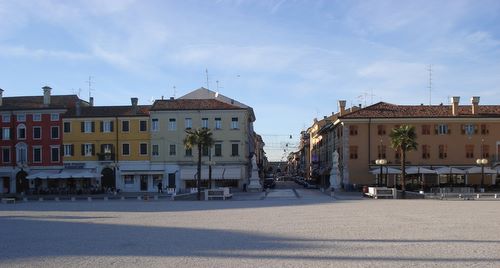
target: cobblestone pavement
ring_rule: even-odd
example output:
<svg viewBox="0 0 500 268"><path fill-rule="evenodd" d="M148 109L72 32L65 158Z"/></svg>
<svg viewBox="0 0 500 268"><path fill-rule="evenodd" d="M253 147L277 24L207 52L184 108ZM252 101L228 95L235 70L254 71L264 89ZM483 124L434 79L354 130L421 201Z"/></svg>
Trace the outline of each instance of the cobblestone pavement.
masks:
<svg viewBox="0 0 500 268"><path fill-rule="evenodd" d="M243 198L230 201L178 201L162 200L145 202L138 200L35 202L0 205L0 267L265 267L500 267L500 215L500 202L490 201L389 200L362 199L356 193L333 198L316 190L310 190L290 185L267 193L242 193Z"/></svg>

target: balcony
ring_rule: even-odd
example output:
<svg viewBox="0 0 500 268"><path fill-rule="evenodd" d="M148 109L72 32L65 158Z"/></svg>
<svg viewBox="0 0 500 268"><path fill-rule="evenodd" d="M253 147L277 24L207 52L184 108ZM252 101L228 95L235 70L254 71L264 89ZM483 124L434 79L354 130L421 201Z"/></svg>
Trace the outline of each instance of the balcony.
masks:
<svg viewBox="0 0 500 268"><path fill-rule="evenodd" d="M114 161L115 159L115 154L113 153L97 153L98 159L98 161Z"/></svg>

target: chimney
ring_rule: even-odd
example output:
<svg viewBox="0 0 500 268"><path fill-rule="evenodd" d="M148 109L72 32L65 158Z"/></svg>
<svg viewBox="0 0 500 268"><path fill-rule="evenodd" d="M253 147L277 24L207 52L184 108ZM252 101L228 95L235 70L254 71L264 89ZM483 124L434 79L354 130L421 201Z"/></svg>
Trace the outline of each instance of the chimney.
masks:
<svg viewBox="0 0 500 268"><path fill-rule="evenodd" d="M49 106L51 102L50 100L51 94L51 89L53 89L48 86L43 86L45 87L42 87L44 95L43 100L44 107L45 106Z"/></svg>
<svg viewBox="0 0 500 268"><path fill-rule="evenodd" d="M133 107L136 107L138 104L138 98L134 97L136 98L131 98L131 103Z"/></svg>
<svg viewBox="0 0 500 268"><path fill-rule="evenodd" d="M460 98L459 96L455 96L453 97L452 98L452 115L454 116L458 116L459 112L458 110Z"/></svg>
<svg viewBox="0 0 500 268"><path fill-rule="evenodd" d="M76 116L81 116L81 104L79 100L75 103Z"/></svg>
<svg viewBox="0 0 500 268"><path fill-rule="evenodd" d="M471 98L472 108L472 114L475 115L479 114L479 104L480 98L479 96L475 96Z"/></svg>
<svg viewBox="0 0 500 268"><path fill-rule="evenodd" d="M3 104L3 94L4 90L0 88L0 106L4 105Z"/></svg>
<svg viewBox="0 0 500 268"><path fill-rule="evenodd" d="M94 105L94 99L95 98L91 97L89 99L89 104L92 108Z"/></svg>
<svg viewBox="0 0 500 268"><path fill-rule="evenodd" d="M339 100L338 103L340 111L340 116L344 115L345 113L346 100Z"/></svg>

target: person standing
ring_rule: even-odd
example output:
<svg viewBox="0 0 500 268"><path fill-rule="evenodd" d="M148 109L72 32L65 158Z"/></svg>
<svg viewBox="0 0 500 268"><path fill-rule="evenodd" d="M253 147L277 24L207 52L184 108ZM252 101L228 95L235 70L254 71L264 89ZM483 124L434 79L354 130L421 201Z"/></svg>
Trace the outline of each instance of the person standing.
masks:
<svg viewBox="0 0 500 268"><path fill-rule="evenodd" d="M163 193L162 184L162 182L160 181L157 186L158 188L158 193Z"/></svg>

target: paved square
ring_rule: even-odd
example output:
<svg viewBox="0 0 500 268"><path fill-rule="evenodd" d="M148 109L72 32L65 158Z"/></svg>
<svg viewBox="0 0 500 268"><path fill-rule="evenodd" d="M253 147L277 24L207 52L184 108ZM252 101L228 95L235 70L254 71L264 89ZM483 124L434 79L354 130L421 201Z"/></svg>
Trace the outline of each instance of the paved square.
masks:
<svg viewBox="0 0 500 268"><path fill-rule="evenodd" d="M326 196L301 190L299 198L277 194L261 200L233 201L152 201L36 202L0 205L0 267L263 267L475 267L500 267L500 202L492 201L377 200L334 200Z"/></svg>

